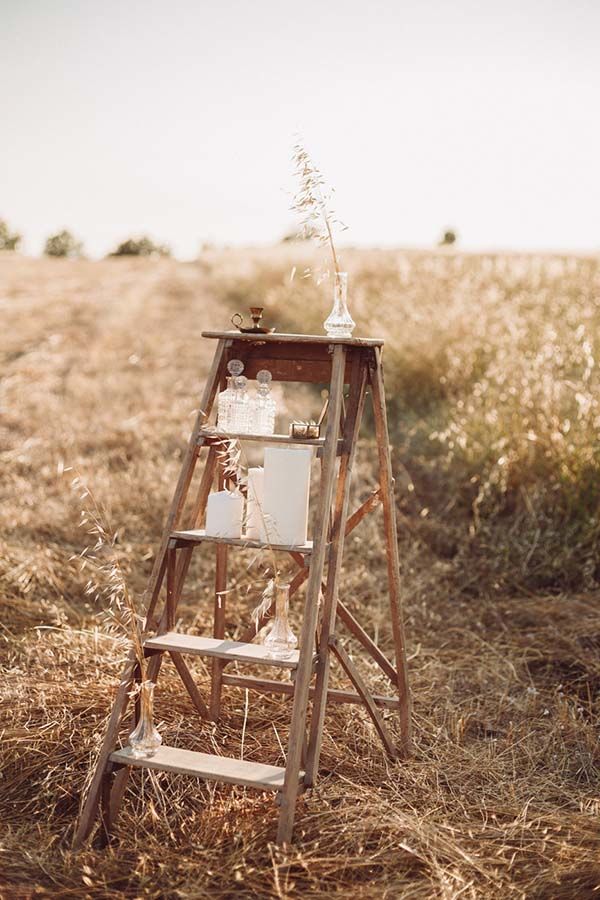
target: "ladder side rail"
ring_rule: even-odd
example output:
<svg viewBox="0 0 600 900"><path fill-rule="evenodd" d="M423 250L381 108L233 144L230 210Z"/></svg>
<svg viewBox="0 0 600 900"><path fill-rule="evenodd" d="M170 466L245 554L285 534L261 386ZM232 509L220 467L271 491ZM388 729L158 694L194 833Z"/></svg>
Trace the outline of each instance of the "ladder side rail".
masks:
<svg viewBox="0 0 600 900"><path fill-rule="evenodd" d="M386 407L381 347L373 350L374 358L369 377L370 382L378 452L380 485L381 485L387 557L388 585L391 623L395 647L396 666L398 678L398 694L400 702L400 728L403 754L408 755L411 751L412 732L411 713L411 699L409 690L405 640L401 602L400 577L400 565L392 469Z"/></svg>
<svg viewBox="0 0 600 900"><path fill-rule="evenodd" d="M184 457L180 473L158 551L145 595L150 595L150 604L147 611L145 629L149 625L160 591L165 570L166 552L171 533L175 529L184 507L200 449L198 442L199 433L210 415L222 376L225 362L225 341L219 341L207 380L196 419Z"/></svg>
<svg viewBox="0 0 600 900"><path fill-rule="evenodd" d="M310 787L317 778L326 707L330 665L330 638L334 630L339 578L342 563L351 481L351 473L355 457L356 445L364 407L367 376L367 366L360 350L356 351L351 370L351 379L348 406L344 424L343 440L344 448L340 463L335 503L335 509L328 557L327 580L324 593L315 694L310 729L310 738L305 778L305 784Z"/></svg>
<svg viewBox="0 0 600 900"><path fill-rule="evenodd" d="M300 640L300 658L296 676L284 788L280 796L280 812L277 836L277 841L279 845L291 842L295 812L295 802L299 791L298 777L304 742L307 708L309 693L320 590L326 551L326 538L333 495L340 414L345 372L346 350L343 344L334 345L330 387L330 403L328 411L325 443L322 457L324 470L313 538L313 545Z"/></svg>

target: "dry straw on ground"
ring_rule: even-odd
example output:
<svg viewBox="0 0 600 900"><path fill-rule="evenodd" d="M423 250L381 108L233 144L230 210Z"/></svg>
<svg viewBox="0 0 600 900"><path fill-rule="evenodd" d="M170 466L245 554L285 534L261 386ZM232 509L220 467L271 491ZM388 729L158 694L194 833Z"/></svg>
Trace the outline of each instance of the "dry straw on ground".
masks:
<svg viewBox="0 0 600 900"><path fill-rule="evenodd" d="M411 761L388 762L362 711L333 706L327 720L319 788L299 801L296 845L287 859L273 846L276 818L272 797L178 777L133 774L113 848L72 853L68 846L80 796L99 745L119 671L121 652L101 628L100 610L85 593L86 577L73 558L86 542L69 466L82 473L118 528L115 549L133 592L144 589L210 354L199 331L224 325L233 311L257 301L275 311L279 328L318 329L330 306L325 287L289 279L290 268L313 263L307 247L282 251L211 253L194 265L168 261L38 261L0 255L0 300L3 318L1 623L0 897L55 897L221 897L592 898L600 892L598 713L600 614L598 606L598 326L600 319L600 267L596 259L349 253L351 309L360 333L383 334L396 460L406 466L414 485L397 469L402 573L415 711L416 751ZM201 724L167 664L155 698L162 735L169 743L275 762L283 760L290 703L227 689L220 726ZM378 587L382 571L380 523L375 515L349 540L343 585L344 599L388 650L391 640ZM191 571L182 606L182 627L207 628L212 604L210 566L201 553ZM247 550L239 562L240 589L228 596L232 634L237 618L246 619L258 597L247 594ZM367 433L360 454L354 502L366 495L375 478ZM304 416L315 398L305 392L287 398L290 417ZM207 675L202 660L191 663L201 685Z"/></svg>

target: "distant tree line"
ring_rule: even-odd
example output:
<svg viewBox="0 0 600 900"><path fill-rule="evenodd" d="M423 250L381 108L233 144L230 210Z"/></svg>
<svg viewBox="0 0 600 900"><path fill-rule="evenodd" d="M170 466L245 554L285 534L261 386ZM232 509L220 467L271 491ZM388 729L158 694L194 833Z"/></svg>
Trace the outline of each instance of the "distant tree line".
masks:
<svg viewBox="0 0 600 900"><path fill-rule="evenodd" d="M107 256L111 257L130 256L155 257L171 257L171 251L169 245L157 243L147 236L130 237L122 242ZM43 252L47 256L57 258L80 258L84 256L83 244L68 229L63 229L48 237L45 243ZM18 250L22 242L22 235L12 231L5 220L0 219L0 250L13 251Z"/></svg>
<svg viewBox="0 0 600 900"><path fill-rule="evenodd" d="M111 257L120 257L124 256L139 257L171 257L171 250L168 245L156 243L149 236L136 236L127 239L118 244L116 248L106 256ZM80 258L84 256L83 243L77 240L69 230L64 229L48 237L44 246L44 254L49 257L62 258ZM6 220L0 219L0 251L6 250L11 251L17 250L22 242L22 236L16 232L12 232ZM299 232L294 229L286 233L281 239L282 243L309 240L313 235L309 232ZM457 232L453 228L448 228L443 231L438 243L439 246L453 246L458 240Z"/></svg>

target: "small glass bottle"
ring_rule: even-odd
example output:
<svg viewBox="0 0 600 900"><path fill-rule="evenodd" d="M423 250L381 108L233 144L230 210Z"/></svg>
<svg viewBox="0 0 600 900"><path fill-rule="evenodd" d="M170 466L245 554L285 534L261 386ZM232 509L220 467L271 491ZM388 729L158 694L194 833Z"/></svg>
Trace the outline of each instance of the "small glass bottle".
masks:
<svg viewBox="0 0 600 900"><path fill-rule="evenodd" d="M276 404L270 389L272 378L271 373L267 370L262 370L257 373L256 378L258 385L253 405L253 416L252 429L254 433L261 435L270 435L274 433L275 429L275 424Z"/></svg>
<svg viewBox="0 0 600 900"><path fill-rule="evenodd" d="M137 758L153 756L162 744L162 738L154 724L153 713L153 700L155 684L147 679L140 684L139 695L139 718L136 726L129 736L129 743L133 756Z"/></svg>
<svg viewBox="0 0 600 900"><path fill-rule="evenodd" d="M324 324L325 331L328 336L336 338L350 338L355 327L355 323L350 314L347 305L347 286L348 276L346 272L336 272L334 284L334 300L333 307L329 315Z"/></svg>
<svg viewBox="0 0 600 900"><path fill-rule="evenodd" d="M234 382L235 387L232 402L231 414L229 430L234 433L239 433L241 434L250 432L250 400L247 389L248 380L244 375L239 375Z"/></svg>
<svg viewBox="0 0 600 900"><path fill-rule="evenodd" d="M276 598L276 614L269 631L264 639L264 645L270 657L277 659L287 659L291 657L297 646L298 642L289 625L288 618L290 584L277 584L275 588Z"/></svg>
<svg viewBox="0 0 600 900"><path fill-rule="evenodd" d="M235 379L243 373L244 365L241 360L233 359L228 363L227 367L229 374L227 381L227 388L218 395L218 404L217 427L219 431L225 432L234 430L231 423L233 401L235 394Z"/></svg>

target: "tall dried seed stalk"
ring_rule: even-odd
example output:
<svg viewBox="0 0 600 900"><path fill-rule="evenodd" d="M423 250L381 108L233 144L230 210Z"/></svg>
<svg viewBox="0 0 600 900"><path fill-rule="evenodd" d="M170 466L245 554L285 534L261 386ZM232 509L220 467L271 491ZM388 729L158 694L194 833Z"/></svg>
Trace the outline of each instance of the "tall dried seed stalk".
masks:
<svg viewBox="0 0 600 900"><path fill-rule="evenodd" d="M313 237L322 244L327 245L331 254L334 271L338 276L341 270L338 253L335 246L334 231L337 226L342 231L347 229L346 225L338 219L331 203L334 188L328 188L321 172L302 143L298 141L294 146L293 153L294 172L300 182L291 209L300 215L303 235L308 238Z"/></svg>
<svg viewBox="0 0 600 900"><path fill-rule="evenodd" d="M237 438L220 440L217 454L220 459L224 475L233 481L238 489L248 489L248 464L241 443ZM255 625L258 633L260 619L268 612L274 600L276 588L279 584L279 572L276 555L271 542L268 539L268 517L265 513L262 505L259 501L257 504L263 524L266 540L266 549L270 556L272 576L268 581L258 604L251 612L251 618Z"/></svg>
<svg viewBox="0 0 600 900"><path fill-rule="evenodd" d="M146 671L146 661L144 650L143 617L135 597L129 588L115 546L118 534L111 529L106 510L102 507L90 488L85 484L79 475L72 480L72 485L85 505L81 512L80 525L86 529L88 534L96 538L93 546L84 548L79 557L83 571L91 569L92 575L86 584L86 593L102 601L107 631L128 642L140 667L141 681L145 681Z"/></svg>

